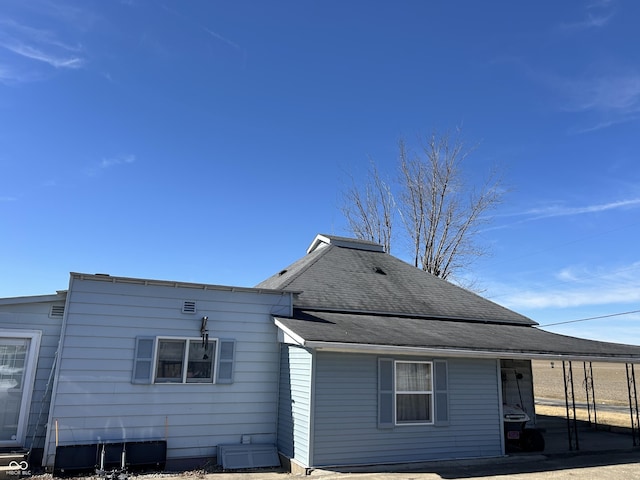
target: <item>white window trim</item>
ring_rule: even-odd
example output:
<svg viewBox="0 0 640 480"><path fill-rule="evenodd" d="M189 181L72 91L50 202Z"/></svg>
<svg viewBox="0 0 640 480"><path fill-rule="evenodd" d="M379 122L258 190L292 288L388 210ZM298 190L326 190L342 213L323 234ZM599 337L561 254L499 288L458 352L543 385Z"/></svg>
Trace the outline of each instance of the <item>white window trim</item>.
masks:
<svg viewBox="0 0 640 480"><path fill-rule="evenodd" d="M435 395L434 386L434 361L421 361L399 360L394 360L393 381L394 393L394 406L393 413L395 426L399 426L434 425L435 421L434 399ZM431 377L431 390L425 391L409 391L397 390L397 365L402 363L407 364L426 364L430 365ZM397 417L397 394L422 394L429 396L430 421L424 421L398 422Z"/></svg>
<svg viewBox="0 0 640 480"><path fill-rule="evenodd" d="M219 360L219 338L209 338L208 341L214 343L215 355L213 360L212 373L212 380L204 382L186 382L187 376L188 354L188 347L191 341L197 341L202 342L202 337L164 336L156 336L154 348L155 353L152 368L152 383L159 385L209 385L216 384L218 364ZM157 381L157 366L160 353L159 342L163 340L173 340L186 341L187 347L184 353L184 364L182 376L181 382Z"/></svg>
<svg viewBox="0 0 640 480"><path fill-rule="evenodd" d="M37 370L37 362L39 355L42 332L33 330L3 330L0 334L0 336L7 338L26 339L30 339L30 346L27 358L27 368L23 377L22 394L18 424L15 441L4 441L0 442L0 447L18 445L23 445L26 438L31 403Z"/></svg>

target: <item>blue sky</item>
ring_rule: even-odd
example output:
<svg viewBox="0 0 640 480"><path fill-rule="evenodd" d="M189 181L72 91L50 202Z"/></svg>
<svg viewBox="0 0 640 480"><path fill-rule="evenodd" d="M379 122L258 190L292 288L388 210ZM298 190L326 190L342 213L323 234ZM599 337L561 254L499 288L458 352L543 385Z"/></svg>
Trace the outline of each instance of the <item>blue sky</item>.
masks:
<svg viewBox="0 0 640 480"><path fill-rule="evenodd" d="M531 317L543 325L640 310L640 31L640 4L634 1L401 1L284 1L2 0L0 14L0 297L46 294L66 288L70 271L230 285L252 286L301 257L317 233L347 234L340 206L349 175L362 178L371 157L387 175L394 172L399 137L416 146L418 135L461 128L466 142L477 147L465 166L470 178L480 178L492 165L501 165L510 190L482 237L493 253L477 262L472 271L488 298ZM636 313L548 327L551 331L640 345L640 315Z"/></svg>

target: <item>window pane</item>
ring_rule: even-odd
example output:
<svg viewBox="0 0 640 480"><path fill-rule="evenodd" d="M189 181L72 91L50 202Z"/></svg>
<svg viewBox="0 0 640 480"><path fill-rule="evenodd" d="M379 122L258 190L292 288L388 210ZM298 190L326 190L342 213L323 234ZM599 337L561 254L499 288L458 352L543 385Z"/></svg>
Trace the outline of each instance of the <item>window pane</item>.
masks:
<svg viewBox="0 0 640 480"><path fill-rule="evenodd" d="M398 394L396 397L396 417L397 423L430 422L431 420L431 394Z"/></svg>
<svg viewBox="0 0 640 480"><path fill-rule="evenodd" d="M202 340L190 340L189 344L189 348L187 372L187 383L209 383L213 381L213 364L215 357L215 341L210 341L204 346Z"/></svg>
<svg viewBox="0 0 640 480"><path fill-rule="evenodd" d="M158 345L158 360L156 372L156 381L161 382L182 382L182 376L186 343L184 340L159 340Z"/></svg>
<svg viewBox="0 0 640 480"><path fill-rule="evenodd" d="M422 392L431 391L431 364L427 363L410 363L398 362L396 365L396 390L406 392Z"/></svg>
<svg viewBox="0 0 640 480"><path fill-rule="evenodd" d="M0 442L15 442L17 435L21 418L21 403L23 399L23 387L26 363L30 343L30 339L6 338L0 338Z"/></svg>
<svg viewBox="0 0 640 480"><path fill-rule="evenodd" d="M14 392L22 391L23 377L27 354L29 349L30 339L2 338L0 341L0 390L10 390Z"/></svg>

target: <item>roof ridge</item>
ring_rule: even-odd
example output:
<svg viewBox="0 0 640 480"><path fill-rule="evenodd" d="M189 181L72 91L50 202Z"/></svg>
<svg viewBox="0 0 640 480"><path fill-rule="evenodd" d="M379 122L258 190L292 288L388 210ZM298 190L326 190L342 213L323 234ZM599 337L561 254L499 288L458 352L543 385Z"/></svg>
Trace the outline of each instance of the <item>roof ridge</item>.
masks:
<svg viewBox="0 0 640 480"><path fill-rule="evenodd" d="M312 266L331 249L335 247L329 244L323 248L317 249L309 253L305 256L300 259L302 261L306 259L311 255L315 255L317 257L312 259L298 270L292 273L291 277L286 280L279 288L283 290L288 286L302 274L308 270ZM284 274L289 270L289 266L280 272L280 275Z"/></svg>
<svg viewBox="0 0 640 480"><path fill-rule="evenodd" d="M321 244L330 245L334 245L338 247L348 248L385 253L384 247L376 242L364 239L344 237L335 235L322 234L318 234L308 248L306 253L310 253L319 248Z"/></svg>

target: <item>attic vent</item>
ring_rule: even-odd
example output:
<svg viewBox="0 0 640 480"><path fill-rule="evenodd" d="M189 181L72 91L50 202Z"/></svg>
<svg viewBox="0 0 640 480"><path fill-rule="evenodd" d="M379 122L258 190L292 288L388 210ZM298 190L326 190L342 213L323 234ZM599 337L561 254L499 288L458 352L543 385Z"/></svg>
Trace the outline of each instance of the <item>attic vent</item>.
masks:
<svg viewBox="0 0 640 480"><path fill-rule="evenodd" d="M382 268L378 267L374 267L374 272L378 274L385 275L386 275L386 273Z"/></svg>
<svg viewBox="0 0 640 480"><path fill-rule="evenodd" d="M281 270L278 274L280 276L285 275L283 274L287 273L288 270L286 269Z"/></svg>
<svg viewBox="0 0 640 480"><path fill-rule="evenodd" d="M197 313L196 312L196 302L194 301L184 301L183 304L182 309L182 313L193 314Z"/></svg>
<svg viewBox="0 0 640 480"><path fill-rule="evenodd" d="M64 305L52 305L49 313L49 317L54 318L59 318L63 317L64 312L65 308Z"/></svg>

